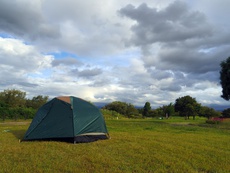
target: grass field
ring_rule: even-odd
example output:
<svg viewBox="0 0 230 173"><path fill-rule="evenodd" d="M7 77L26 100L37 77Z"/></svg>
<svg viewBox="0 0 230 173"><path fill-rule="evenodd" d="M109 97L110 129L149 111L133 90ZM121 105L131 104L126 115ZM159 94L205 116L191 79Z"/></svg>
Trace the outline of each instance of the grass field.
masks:
<svg viewBox="0 0 230 173"><path fill-rule="evenodd" d="M138 172L142 173L146 172L193 173L199 172L208 173L230 173L230 122L219 124L210 125L205 123L205 119L189 120L184 120L180 118L165 120L154 119L132 120L106 120L107 127L110 133L111 139L90 143L78 144L74 144L62 142L23 142L19 143L18 139L22 138L28 127L30 122L26 121L20 122L0 122L0 172L7 172L11 173L16 172L66 172L100 172L109 172L113 173L120 172Z"/></svg>

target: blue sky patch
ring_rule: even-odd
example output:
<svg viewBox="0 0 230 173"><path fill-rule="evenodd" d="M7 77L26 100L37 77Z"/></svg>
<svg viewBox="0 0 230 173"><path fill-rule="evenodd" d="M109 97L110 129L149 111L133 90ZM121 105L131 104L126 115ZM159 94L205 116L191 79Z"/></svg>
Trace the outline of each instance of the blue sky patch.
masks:
<svg viewBox="0 0 230 173"><path fill-rule="evenodd" d="M5 33L1 33L0 31L0 37L3 38L14 38L9 34Z"/></svg>
<svg viewBox="0 0 230 173"><path fill-rule="evenodd" d="M76 56L75 54L63 51L64 52L55 52L47 53L47 55L53 55L55 58L60 59L68 57L77 58L77 54Z"/></svg>

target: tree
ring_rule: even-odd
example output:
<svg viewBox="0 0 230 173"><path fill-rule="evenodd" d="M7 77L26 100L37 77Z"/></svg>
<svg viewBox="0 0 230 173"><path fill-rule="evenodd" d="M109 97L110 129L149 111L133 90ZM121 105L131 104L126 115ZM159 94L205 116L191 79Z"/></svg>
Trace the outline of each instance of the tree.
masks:
<svg viewBox="0 0 230 173"><path fill-rule="evenodd" d="M201 106L199 113L199 116L201 116L205 117L209 119L212 117L218 117L222 115L220 114L222 113L218 112L212 108L205 106Z"/></svg>
<svg viewBox="0 0 230 173"><path fill-rule="evenodd" d="M45 96L39 95L37 96L32 98L31 100L29 99L26 100L26 107L35 109L37 110L39 108L48 101L48 96Z"/></svg>
<svg viewBox="0 0 230 173"><path fill-rule="evenodd" d="M140 116L139 115L138 111L132 104L118 101L114 101L114 102L108 104L103 107L102 109L108 109L106 110L116 111L118 113L128 117L128 118L132 118Z"/></svg>
<svg viewBox="0 0 230 173"><path fill-rule="evenodd" d="M175 112L174 107L175 106L171 103L168 105L163 105L161 108L164 113L165 117L168 118Z"/></svg>
<svg viewBox="0 0 230 173"><path fill-rule="evenodd" d="M103 109L105 109L115 111L123 115L125 115L126 114L127 104L123 102L118 101L114 101L114 102L108 104L103 107Z"/></svg>
<svg viewBox="0 0 230 173"><path fill-rule="evenodd" d="M0 102L0 115L3 121L6 119L7 115L7 113L8 109L9 109L7 104L5 104L5 101L4 103L1 99Z"/></svg>
<svg viewBox="0 0 230 173"><path fill-rule="evenodd" d="M226 100L228 100L226 101L230 100L230 58L229 56L226 60L221 62L220 67L221 65L220 78L220 83L222 87L222 93L221 97Z"/></svg>
<svg viewBox="0 0 230 173"><path fill-rule="evenodd" d="M8 89L1 92L0 93L0 100L10 107L20 107L24 106L26 101L25 96L26 98L26 92L23 92L19 90L11 89L12 90Z"/></svg>
<svg viewBox="0 0 230 173"><path fill-rule="evenodd" d="M26 92L14 89L8 89L1 92L0 93L0 119L1 117L4 121L7 118L16 120L19 118L25 118L25 119L29 118L33 118L34 115L38 108L47 102L48 98L48 96L43 96L39 95L35 97L32 98L32 100L28 99L26 99Z"/></svg>
<svg viewBox="0 0 230 173"><path fill-rule="evenodd" d="M230 108L226 109L222 112L223 117L226 118L230 118Z"/></svg>
<svg viewBox="0 0 230 173"><path fill-rule="evenodd" d="M165 116L165 114L161 107L159 107L154 110L153 111L153 116L157 117L161 117Z"/></svg>
<svg viewBox="0 0 230 173"><path fill-rule="evenodd" d="M139 118L141 116L138 111L134 106L135 105L133 105L129 103L127 106L127 110L126 115L130 118Z"/></svg>
<svg viewBox="0 0 230 173"><path fill-rule="evenodd" d="M149 117L149 114L151 110L151 104L148 102L146 102L143 108L143 114L142 112L143 117Z"/></svg>
<svg viewBox="0 0 230 173"><path fill-rule="evenodd" d="M177 99L176 100L175 104L174 108L175 106L175 111L180 113L179 114L180 116L184 116L186 118L184 119L189 119L189 116L193 116L193 119L195 119L195 115L199 112L200 106L199 102L198 104L196 100L196 99L191 97L191 96L188 95Z"/></svg>

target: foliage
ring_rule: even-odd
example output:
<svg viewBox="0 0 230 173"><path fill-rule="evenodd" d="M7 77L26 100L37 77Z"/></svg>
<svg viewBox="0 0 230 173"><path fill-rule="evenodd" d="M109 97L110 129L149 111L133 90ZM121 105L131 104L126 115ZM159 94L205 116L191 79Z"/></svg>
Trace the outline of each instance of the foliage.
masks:
<svg viewBox="0 0 230 173"><path fill-rule="evenodd" d="M228 118L230 118L230 108L226 109L222 112L223 117Z"/></svg>
<svg viewBox="0 0 230 173"><path fill-rule="evenodd" d="M127 104L123 102L118 101L114 101L114 102L108 104L103 107L103 109L105 109L115 111L123 115L127 114L126 113L127 108Z"/></svg>
<svg viewBox="0 0 230 173"><path fill-rule="evenodd" d="M104 118L107 119L120 119L124 118L124 115L122 115L119 113L115 111L105 109L101 109L101 111L103 115Z"/></svg>
<svg viewBox="0 0 230 173"><path fill-rule="evenodd" d="M193 116L193 119L195 119L195 115L197 115L199 111L201 105L198 103L197 103L196 99L191 97L192 96L186 95L188 96L181 97L177 99L176 98L175 107L175 111L180 113L179 114L180 116L184 116L186 118L184 119L189 119L190 116Z"/></svg>
<svg viewBox="0 0 230 173"><path fill-rule="evenodd" d="M136 118L141 117L141 116L138 111L132 104L118 101L114 101L114 102L108 104L103 107L102 109L108 109L106 110L116 111L116 112L125 116L129 118Z"/></svg>
<svg viewBox="0 0 230 173"><path fill-rule="evenodd" d="M173 115L175 111L174 106L171 102L169 105L163 105L161 108L166 118L168 118Z"/></svg>
<svg viewBox="0 0 230 173"><path fill-rule="evenodd" d="M4 122L6 118L7 118L6 115L6 109L4 107L0 107L0 116L2 117L0 117Z"/></svg>
<svg viewBox="0 0 230 173"><path fill-rule="evenodd" d="M152 117L161 117L165 116L165 115L161 107L158 108L152 111Z"/></svg>
<svg viewBox="0 0 230 173"><path fill-rule="evenodd" d="M153 109L149 111L149 117L157 117L162 113L160 109L159 110L155 109L154 111Z"/></svg>
<svg viewBox="0 0 230 173"><path fill-rule="evenodd" d="M135 105L133 105L129 103L127 106L127 110L125 115L129 117L127 118L140 118L141 116L138 111L134 106Z"/></svg>
<svg viewBox="0 0 230 173"><path fill-rule="evenodd" d="M0 93L0 117L3 121L6 119L13 119L15 120L20 119L24 119L33 118L38 108L48 101L48 96L42 96L40 95L32 98L32 100L28 99L26 99L26 92L23 92L19 90L11 89L13 90L8 89L1 92Z"/></svg>
<svg viewBox="0 0 230 173"><path fill-rule="evenodd" d="M103 140L91 143L79 144L74 145L70 143L46 141L23 142L19 143L17 140L23 137L29 125L30 121L15 122L2 123L0 127L0 132L1 136L0 141L1 145L0 150L0 168L1 172L21 172L25 173L36 172L44 172L48 173L55 172L96 172L94 173L109 172L119 173L128 172L166 172L187 173L198 172L209 173L213 172L224 173L229 173L230 147L229 142L230 140L229 129L224 129L216 128L223 124L214 125L208 124L207 128L201 125L205 124L205 119L185 120L174 116L167 120L150 119L132 120L128 119L118 120L107 120L106 123L112 139L107 140ZM193 122L193 125L188 124Z"/></svg>
<svg viewBox="0 0 230 173"><path fill-rule="evenodd" d="M211 118L207 120L206 119L206 123L213 124L218 124L223 120L220 118Z"/></svg>
<svg viewBox="0 0 230 173"><path fill-rule="evenodd" d="M143 108L143 114L142 112L143 117L149 117L150 116L151 106L150 102L146 102Z"/></svg>
<svg viewBox="0 0 230 173"><path fill-rule="evenodd" d="M1 92L0 93L0 98L1 102L3 102L10 107L20 107L24 106L26 101L25 96L26 98L26 93L19 90L11 89L13 90L8 89Z"/></svg>
<svg viewBox="0 0 230 173"><path fill-rule="evenodd" d="M45 96L39 95L34 97L30 100L31 99L27 99L26 102L26 107L30 107L37 110L40 106L41 108L41 105L45 104L48 100L48 96Z"/></svg>
<svg viewBox="0 0 230 173"><path fill-rule="evenodd" d="M221 65L220 78L220 83L222 87L222 93L221 97L226 100L230 100L230 58L229 56L226 60L221 62L220 67Z"/></svg>
<svg viewBox="0 0 230 173"><path fill-rule="evenodd" d="M201 116L205 117L209 119L212 117L220 117L221 115L221 113L216 111L212 108L205 106L201 106L199 112L199 116Z"/></svg>

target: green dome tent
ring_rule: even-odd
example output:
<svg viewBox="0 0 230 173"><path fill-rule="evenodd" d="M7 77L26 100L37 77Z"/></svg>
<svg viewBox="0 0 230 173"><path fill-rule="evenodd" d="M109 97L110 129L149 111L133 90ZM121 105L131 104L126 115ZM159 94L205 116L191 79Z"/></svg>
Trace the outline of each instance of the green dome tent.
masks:
<svg viewBox="0 0 230 173"><path fill-rule="evenodd" d="M67 141L75 143L84 142L90 142L95 141L101 139L108 139L109 137L105 122L103 116L98 108L92 104L86 101L76 97L70 96L63 97L57 97L51 100L39 108L28 129L24 137L23 141L30 140L50 140Z"/></svg>

